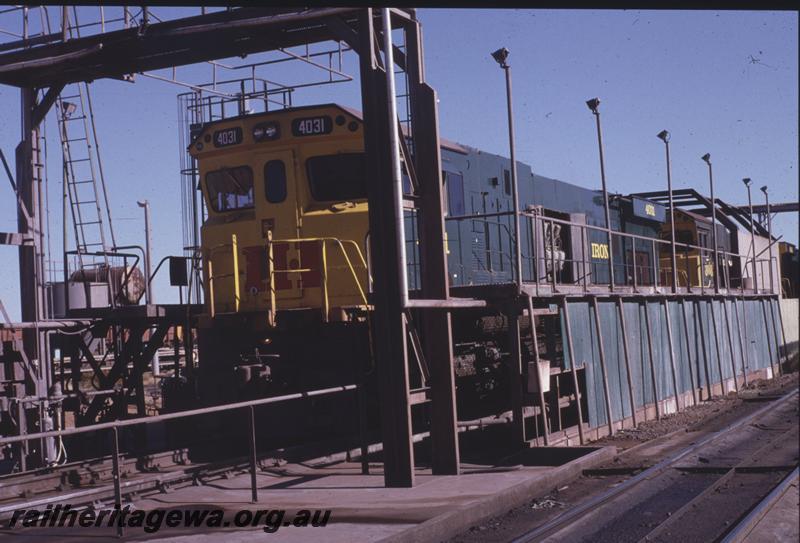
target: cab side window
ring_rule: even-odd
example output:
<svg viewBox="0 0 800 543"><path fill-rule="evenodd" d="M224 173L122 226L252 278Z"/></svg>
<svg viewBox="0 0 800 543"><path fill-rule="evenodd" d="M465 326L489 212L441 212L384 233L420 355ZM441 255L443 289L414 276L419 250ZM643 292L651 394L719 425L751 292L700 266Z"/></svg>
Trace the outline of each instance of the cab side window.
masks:
<svg viewBox="0 0 800 543"><path fill-rule="evenodd" d="M224 168L206 173L206 182L210 204L213 210L219 212L247 209L254 207L253 190L253 172L247 165L230 168Z"/></svg>
<svg viewBox="0 0 800 543"><path fill-rule="evenodd" d="M264 190L266 198L269 203L280 203L286 200L287 194L287 183L285 166L283 160L271 160L266 163L264 167Z"/></svg>

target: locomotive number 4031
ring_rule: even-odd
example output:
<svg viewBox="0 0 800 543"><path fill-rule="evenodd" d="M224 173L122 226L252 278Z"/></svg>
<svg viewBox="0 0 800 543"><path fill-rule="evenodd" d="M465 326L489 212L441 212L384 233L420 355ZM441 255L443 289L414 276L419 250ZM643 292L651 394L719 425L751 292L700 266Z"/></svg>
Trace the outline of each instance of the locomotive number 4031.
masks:
<svg viewBox="0 0 800 543"><path fill-rule="evenodd" d="M292 125L292 130L293 136L298 137L319 135L323 135L331 133L333 126L331 117L327 116L316 116L318 117L298 118L293 120Z"/></svg>
<svg viewBox="0 0 800 543"><path fill-rule="evenodd" d="M224 129L215 131L213 135L213 142L215 147L223 147L240 144L242 141L243 132L241 127L231 127L233 128Z"/></svg>

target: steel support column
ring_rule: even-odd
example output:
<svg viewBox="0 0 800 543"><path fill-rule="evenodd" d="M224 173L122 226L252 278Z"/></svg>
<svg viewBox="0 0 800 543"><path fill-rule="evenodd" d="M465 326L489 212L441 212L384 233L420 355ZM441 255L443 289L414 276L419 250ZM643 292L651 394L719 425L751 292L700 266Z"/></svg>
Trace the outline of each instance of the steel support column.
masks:
<svg viewBox="0 0 800 543"><path fill-rule="evenodd" d="M421 287L423 298L443 300L449 298L449 278L444 243L445 235L438 122L437 96L435 90L424 82L421 27L418 22L406 24L406 73L408 78L412 118L411 130L414 146L414 158L420 193L420 247ZM425 358L429 364L432 405L431 417L432 469L434 474L455 475L459 473L459 452L457 426L455 382L452 361L451 319L448 311L423 311L420 321L424 331L422 339Z"/></svg>
<svg viewBox="0 0 800 543"><path fill-rule="evenodd" d="M607 413L607 423L610 436L614 434L614 425L607 371L602 329L599 314L599 305L596 297L592 297L592 304L594 311L594 317L597 335L601 369L603 382L602 381L604 395L605 405Z"/></svg>
<svg viewBox="0 0 800 543"><path fill-rule="evenodd" d="M691 346L689 338L689 334L688 319L686 311L686 300L681 298L680 303L682 310L682 319L687 352L687 361L692 392L693 406L698 404L697 388L692 369L692 365ZM698 370L698 376L697 383L699 383L699 367Z"/></svg>
<svg viewBox="0 0 800 543"><path fill-rule="evenodd" d="M722 358L722 353L720 347L719 336L717 324L716 313L714 309L714 298L709 299L709 310L711 313L711 321L713 332L714 341L717 357L717 364L720 375L721 396L726 394L724 385L725 381L723 373Z"/></svg>
<svg viewBox="0 0 800 543"><path fill-rule="evenodd" d="M512 434L513 446L523 445L527 440L525 427L523 397L523 381L521 347L521 340L518 307L514 302L508 310L509 342L509 356L507 362L508 381L510 388L510 395L513 418Z"/></svg>
<svg viewBox="0 0 800 543"><path fill-rule="evenodd" d="M652 330L650 322L649 312L647 300L645 298L644 305L646 334L650 366L656 416L657 420L661 420L661 410L659 402L658 388L652 341Z"/></svg>
<svg viewBox="0 0 800 543"><path fill-rule="evenodd" d="M383 434L384 482L387 487L409 487L414 485L414 460L409 396L406 333L400 289L401 275L408 272L400 267L400 251L394 229L395 202L391 183L392 175L390 137L386 120L388 98L384 71L378 68L373 10L367 7L359 16L360 71L367 177L373 180L368 186L369 224L369 252L373 282L372 299L375 309L371 324L379 384L381 425Z"/></svg>
<svg viewBox="0 0 800 543"><path fill-rule="evenodd" d="M733 342L730 324L730 315L727 306L727 301L723 298L722 301L727 337L729 345L729 349L731 360L732 373L734 380L735 389L738 394L739 388L738 381L736 375L736 370L734 353ZM733 300L735 304L735 298Z"/></svg>
<svg viewBox="0 0 800 543"><path fill-rule="evenodd" d="M617 298L617 304L623 344L626 373L633 425L634 427L638 426L634 389L630 364L630 357L626 329L626 323L624 313L624 303L621 296Z"/></svg>
<svg viewBox="0 0 800 543"><path fill-rule="evenodd" d="M36 106L36 90L31 88L23 88L21 92L22 135L20 144L16 147L16 179L18 194L18 232L29 235L33 243L19 246L20 303L22 322L36 322L43 319L42 269L40 271L41 243L40 235L41 203L39 200L42 164L38 149L38 127L34 123L34 113ZM23 348L28 361L40 360L41 356L45 355L40 335L36 329L24 329L23 334ZM36 390L26 390L26 394L36 394ZM44 369L46 365L39 363L39 367Z"/></svg>
<svg viewBox="0 0 800 543"><path fill-rule="evenodd" d="M664 308L665 319L669 348L670 366L676 405L676 411L682 410L679 400L680 393L677 379L677 375L673 342L673 337L668 298L664 298L662 301ZM685 401L683 407L685 410Z"/></svg>
<svg viewBox="0 0 800 543"><path fill-rule="evenodd" d="M699 329L704 362L704 373L706 378L705 382L706 388L706 399L709 400L712 398L712 387L710 369L710 363L707 346L705 330L702 318L701 317L701 305L700 301L695 301L695 318L694 320L697 327ZM698 384L699 382L699 375L698 377Z"/></svg>
<svg viewBox="0 0 800 543"><path fill-rule="evenodd" d="M577 363L575 357L575 351L573 345L567 298L565 296L562 301L562 309L564 320L564 324L567 342L567 347L569 352L570 366L571 371L578 417L578 424L579 440L581 445L585 445L585 439L583 427L583 416L579 383L577 376Z"/></svg>

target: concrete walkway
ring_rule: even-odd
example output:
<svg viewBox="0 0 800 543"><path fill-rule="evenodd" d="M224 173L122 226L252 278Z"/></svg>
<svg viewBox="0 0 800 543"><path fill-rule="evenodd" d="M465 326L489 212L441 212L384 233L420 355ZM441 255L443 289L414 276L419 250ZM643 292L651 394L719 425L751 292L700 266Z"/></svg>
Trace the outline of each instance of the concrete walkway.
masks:
<svg viewBox="0 0 800 543"><path fill-rule="evenodd" d="M135 508L150 511L156 509L223 509L228 528L192 528L162 526L160 530L149 534L138 528L127 528L124 540L142 540L201 543L223 540L227 542L300 541L352 542L371 541L440 541L455 535L472 526L547 492L580 474L581 470L609 460L617 453L615 447L555 448L524 450L491 463L462 464L462 476L433 476L428 469L417 469L416 485L412 488L384 489L381 464L371 464L371 475L361 475L360 464L349 462L310 465L296 462L266 469L258 473L259 504L250 503L250 475L246 473L212 479L199 486L187 485L166 492L139 496L132 502ZM14 541L39 541L46 534L48 541L94 541L113 540L113 528L69 529L23 529L4 532ZM295 514L302 509L315 510L331 509L330 519L325 527L289 526ZM276 510L287 510L283 519L264 514L255 527L235 528L233 520L238 511ZM268 523L281 525L277 531L265 533L264 526Z"/></svg>

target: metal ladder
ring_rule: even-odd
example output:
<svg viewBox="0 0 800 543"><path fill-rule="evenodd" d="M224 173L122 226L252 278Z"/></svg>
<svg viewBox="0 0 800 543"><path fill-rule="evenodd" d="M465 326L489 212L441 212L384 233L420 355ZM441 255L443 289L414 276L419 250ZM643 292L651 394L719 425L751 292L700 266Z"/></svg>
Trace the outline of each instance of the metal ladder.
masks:
<svg viewBox="0 0 800 543"><path fill-rule="evenodd" d="M110 269L107 252L116 245L97 138L92 105L88 84L80 82L66 85L55 102L63 160L63 172L65 188L69 201L80 271L101 264ZM73 9L73 21L68 22L69 37L80 37L80 29L77 19L77 11ZM104 224L103 207L108 221L108 239ZM99 260L90 253L103 253Z"/></svg>

